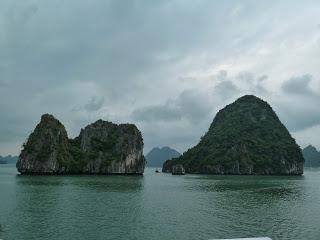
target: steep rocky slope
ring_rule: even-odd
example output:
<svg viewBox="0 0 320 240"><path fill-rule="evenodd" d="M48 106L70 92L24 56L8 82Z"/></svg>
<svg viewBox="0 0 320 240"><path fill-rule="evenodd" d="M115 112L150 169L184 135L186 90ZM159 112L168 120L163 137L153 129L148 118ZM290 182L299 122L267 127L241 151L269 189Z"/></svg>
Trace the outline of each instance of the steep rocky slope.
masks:
<svg viewBox="0 0 320 240"><path fill-rule="evenodd" d="M285 175L299 175L303 174L303 158L300 147L296 143L286 128L279 119L268 103L252 95L246 95L219 111L213 121L207 133L203 136L198 144L187 151L180 157L171 161L166 161L163 167L163 172L171 172L173 165L182 164L187 173L233 174Z"/></svg>
<svg viewBox="0 0 320 240"><path fill-rule="evenodd" d="M41 120L29 137L24 145L16 165L19 172L24 173L42 173L46 174L53 173L60 173L66 171L66 167L65 163L69 161L72 157L69 152L69 147L68 136L64 126L56 119L52 115L44 114L41 118Z"/></svg>
<svg viewBox="0 0 320 240"><path fill-rule="evenodd" d="M122 124L118 125L110 122L99 120L81 130L80 135L74 139L69 139L66 131L63 125L51 115L46 114L41 117L40 122L33 131L24 145L18 161L16 165L19 172L23 174L126 174L142 174L144 171L145 160L143 154L143 140L140 132L134 124Z"/></svg>

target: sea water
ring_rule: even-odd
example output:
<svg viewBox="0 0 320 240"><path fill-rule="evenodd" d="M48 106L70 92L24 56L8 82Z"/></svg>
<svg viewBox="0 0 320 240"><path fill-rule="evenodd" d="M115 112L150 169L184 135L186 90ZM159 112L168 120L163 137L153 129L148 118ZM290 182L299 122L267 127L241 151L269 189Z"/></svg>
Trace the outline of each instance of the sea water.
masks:
<svg viewBox="0 0 320 240"><path fill-rule="evenodd" d="M146 168L144 176L24 176L18 175L14 165L0 165L0 239L55 239L109 239L178 240L259 237L269 237L275 240L299 240L303 239L314 240L320 240L320 170L306 170L304 176L281 177L261 176L229 176L195 175L174 176L170 174L160 173L155 173L155 169Z"/></svg>

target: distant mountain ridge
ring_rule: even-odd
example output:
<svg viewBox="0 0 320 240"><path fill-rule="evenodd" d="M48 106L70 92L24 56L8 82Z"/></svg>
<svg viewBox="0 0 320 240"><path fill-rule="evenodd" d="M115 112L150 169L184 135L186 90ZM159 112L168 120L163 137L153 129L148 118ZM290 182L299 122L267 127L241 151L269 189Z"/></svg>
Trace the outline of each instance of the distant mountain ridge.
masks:
<svg viewBox="0 0 320 240"><path fill-rule="evenodd" d="M17 162L18 156L15 156L9 155L4 157L0 156L0 164L15 164Z"/></svg>
<svg viewBox="0 0 320 240"><path fill-rule="evenodd" d="M181 156L181 154L177 151L167 146L161 148L157 147L153 148L146 156L147 164L147 166L152 167L162 167L163 163L167 160Z"/></svg>
<svg viewBox="0 0 320 240"><path fill-rule="evenodd" d="M320 153L314 146L310 145L306 147L305 147L302 152L305 160L304 166L307 167L320 167Z"/></svg>

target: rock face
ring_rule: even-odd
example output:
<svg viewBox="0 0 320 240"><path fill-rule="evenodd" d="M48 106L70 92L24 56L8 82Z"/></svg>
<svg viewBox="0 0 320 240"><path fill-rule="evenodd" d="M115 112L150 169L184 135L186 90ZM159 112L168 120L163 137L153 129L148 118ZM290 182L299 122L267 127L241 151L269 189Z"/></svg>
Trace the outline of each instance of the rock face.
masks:
<svg viewBox="0 0 320 240"><path fill-rule="evenodd" d="M179 164L172 166L172 174L175 175L183 175L185 174L185 170L182 164Z"/></svg>
<svg viewBox="0 0 320 240"><path fill-rule="evenodd" d="M19 172L23 174L143 174L144 170L145 160L143 154L143 140L140 131L132 124L122 124L118 125L110 122L99 120L81 130L80 135L74 139L68 139L67 133L63 125L51 115L47 114L42 116L40 123L37 126L24 145L18 161L16 165Z"/></svg>
<svg viewBox="0 0 320 240"><path fill-rule="evenodd" d="M314 146L310 145L305 148L304 148L302 152L305 160L305 167L320 167L320 153Z"/></svg>
<svg viewBox="0 0 320 240"><path fill-rule="evenodd" d="M150 167L162 167L163 163L167 160L174 158L179 157L181 154L175 150L169 147L163 147L161 148L155 147L146 155L147 165Z"/></svg>
<svg viewBox="0 0 320 240"><path fill-rule="evenodd" d="M71 146L71 152L77 162L81 162L81 171L87 173L119 174L123 173L130 174L144 173L145 160L143 154L143 140L140 131L132 124L122 124L118 125L105 121L99 120L94 123L82 129L78 137L70 141Z"/></svg>
<svg viewBox="0 0 320 240"><path fill-rule="evenodd" d="M299 175L303 174L303 165L304 161L301 150L286 128L279 119L268 103L252 95L247 95L242 97L218 112L211 125L207 133L203 136L198 144L184 153L181 157L165 162L163 169L164 172L171 172L174 165L178 164L182 164L187 173L229 174L268 175Z"/></svg>
<svg viewBox="0 0 320 240"><path fill-rule="evenodd" d="M56 119L52 115L46 114L41 117L41 120L29 137L27 141L23 146L23 149L16 164L17 168L20 173L41 173L46 174L61 173L65 171L66 169L65 163L69 161L72 158L69 152L69 147L68 136L66 131L63 125Z"/></svg>

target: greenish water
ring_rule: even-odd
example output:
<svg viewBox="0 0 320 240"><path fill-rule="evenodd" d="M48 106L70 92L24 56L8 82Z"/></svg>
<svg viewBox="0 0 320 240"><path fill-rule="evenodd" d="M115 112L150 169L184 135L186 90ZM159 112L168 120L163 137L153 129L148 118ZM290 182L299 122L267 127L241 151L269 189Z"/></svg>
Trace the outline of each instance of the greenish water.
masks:
<svg viewBox="0 0 320 240"><path fill-rule="evenodd" d="M149 239L178 239L176 240L266 236L283 240L299 240L303 239L320 240L320 171L306 171L304 177L263 177L241 176L216 176L196 175L174 176L167 174L156 174L153 169L147 169L143 177L133 176L17 176L14 165L0 165L0 238L5 239Z"/></svg>

